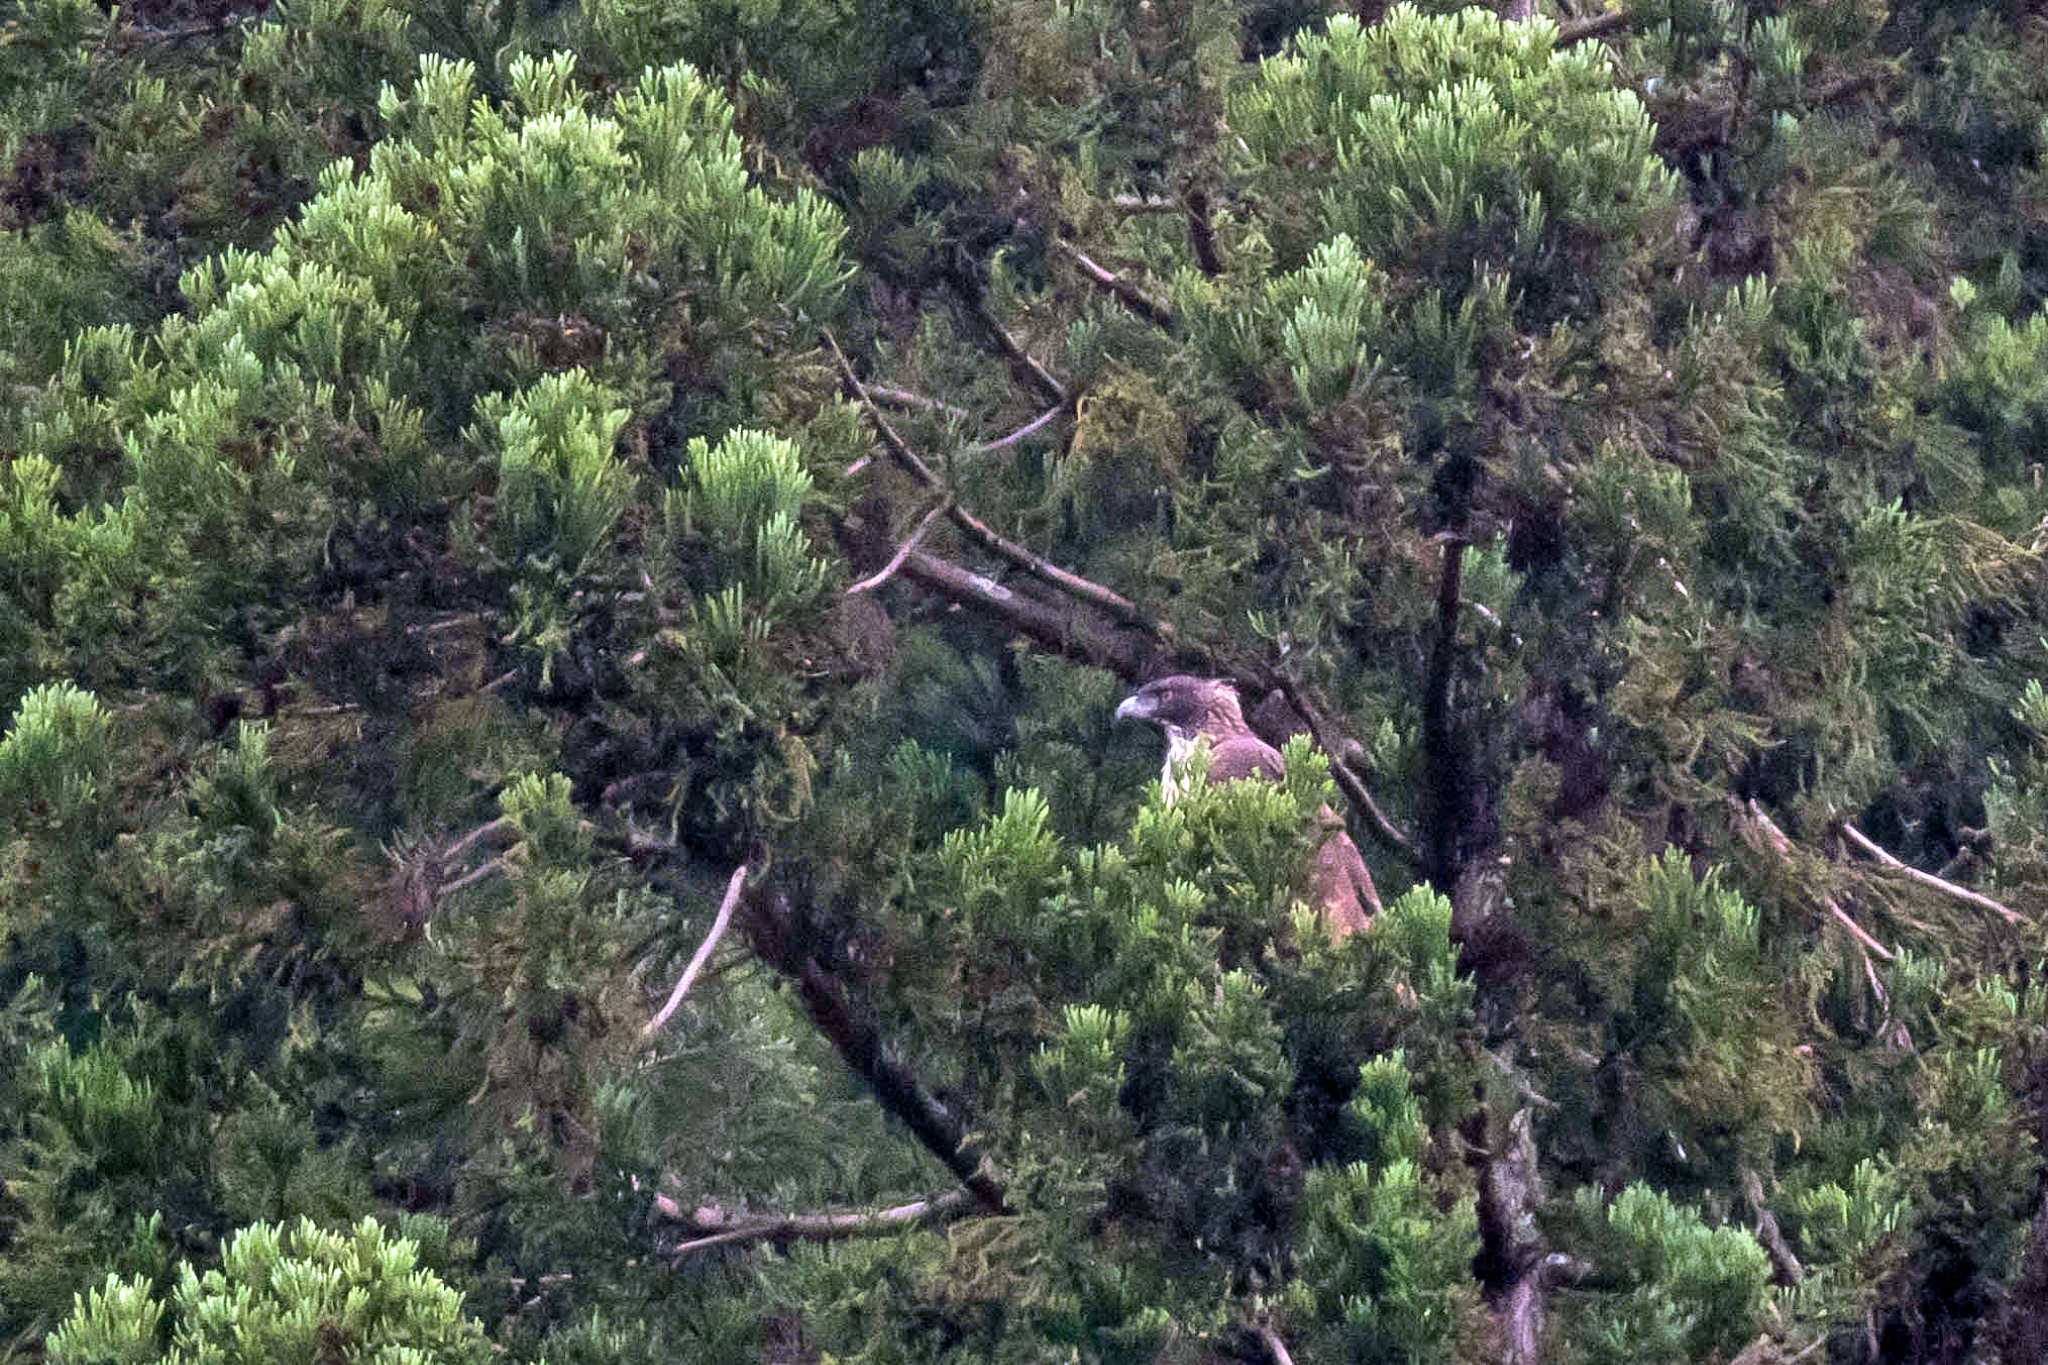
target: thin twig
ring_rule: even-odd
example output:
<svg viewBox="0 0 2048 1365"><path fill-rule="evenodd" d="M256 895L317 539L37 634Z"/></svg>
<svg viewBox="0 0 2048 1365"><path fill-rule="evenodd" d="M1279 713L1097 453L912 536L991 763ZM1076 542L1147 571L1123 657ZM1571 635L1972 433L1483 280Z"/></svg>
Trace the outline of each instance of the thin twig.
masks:
<svg viewBox="0 0 2048 1365"><path fill-rule="evenodd" d="M677 1244L667 1250L672 1258L715 1247L769 1240L824 1241L898 1232L972 1212L980 1206L975 1196L965 1189L956 1189L890 1208L873 1211L765 1216L727 1223L722 1215L704 1208L683 1216L681 1220L707 1235ZM657 1209L675 1208L673 1201L657 1198Z"/></svg>
<svg viewBox="0 0 2048 1365"><path fill-rule="evenodd" d="M1162 196L1152 196L1129 194L1112 195L1110 204L1118 212L1129 214L1162 214L1175 212L1181 207L1174 199Z"/></svg>
<svg viewBox="0 0 2048 1365"><path fill-rule="evenodd" d="M1169 309L1153 300L1134 285L1108 270L1071 244L1055 239L1053 243L1056 249L1071 259L1095 285L1114 296L1146 321L1163 328L1171 327L1173 319Z"/></svg>
<svg viewBox="0 0 2048 1365"><path fill-rule="evenodd" d="M949 282L969 312L987 331L1010 366L1054 405L1064 405L1068 400L1067 389L1006 330L988 309L980 281L964 268L949 272Z"/></svg>
<svg viewBox="0 0 2048 1365"><path fill-rule="evenodd" d="M439 855L445 863L458 860L480 841L493 840L515 828L513 821L508 817L501 816L472 831L451 845Z"/></svg>
<svg viewBox="0 0 2048 1365"><path fill-rule="evenodd" d="M441 885L435 894L437 899L451 896L489 877L506 871L509 865L506 857L500 856L485 863L455 881Z"/></svg>
<svg viewBox="0 0 2048 1365"><path fill-rule="evenodd" d="M857 595L880 587L893 578L911 554L915 552L935 522L949 510L952 499L948 498L933 506L920 520L892 557L880 571L850 586L846 591L847 596Z"/></svg>
<svg viewBox="0 0 2048 1365"><path fill-rule="evenodd" d="M1882 848L1852 825L1844 822L1840 827L1845 836L1862 851L1882 865L1895 871L1912 881L1954 899L1998 914L2010 925L2026 923L2024 917L1993 899L1906 864Z"/></svg>
<svg viewBox="0 0 2048 1365"><path fill-rule="evenodd" d="M1032 436L1056 419L1066 410L1063 406L1056 406L1048 410L1022 427L999 439L969 448L969 453L981 454L1000 450Z"/></svg>
<svg viewBox="0 0 2048 1365"><path fill-rule="evenodd" d="M727 929L744 887L749 867L743 861L734 871L710 929L675 985L664 1005L642 1030L643 1045L660 1031L680 1005Z"/></svg>
<svg viewBox="0 0 2048 1365"><path fill-rule="evenodd" d="M1385 815L1360 776L1345 761L1340 750L1331 743L1329 728L1318 707L1311 703L1291 677L1276 669L1275 680L1286 700L1308 725L1313 739L1329 758L1333 779L1351 803L1365 814L1378 837L1388 846L1416 865L1419 857L1412 839Z"/></svg>
<svg viewBox="0 0 2048 1365"><path fill-rule="evenodd" d="M983 319L1003 353L1013 366L1021 370L1052 403L1062 406L1068 402L1068 393L1065 387L1002 326L984 312Z"/></svg>

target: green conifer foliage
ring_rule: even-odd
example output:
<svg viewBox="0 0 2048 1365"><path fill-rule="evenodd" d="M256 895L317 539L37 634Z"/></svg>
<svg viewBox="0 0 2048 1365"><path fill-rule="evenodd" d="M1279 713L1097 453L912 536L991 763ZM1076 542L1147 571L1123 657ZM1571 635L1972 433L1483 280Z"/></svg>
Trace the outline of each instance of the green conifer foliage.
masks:
<svg viewBox="0 0 2048 1365"><path fill-rule="evenodd" d="M306 1220L288 1227L258 1222L242 1229L223 1247L220 1268L201 1273L184 1264L171 1295L155 1297L147 1281L113 1278L81 1300L73 1316L48 1339L49 1359L62 1365L111 1365L115 1362L262 1362L320 1358L408 1365L479 1365L492 1357L479 1323L461 1311L460 1295L418 1265L418 1245L407 1238L389 1238L379 1223L367 1219L348 1232L325 1232Z"/></svg>

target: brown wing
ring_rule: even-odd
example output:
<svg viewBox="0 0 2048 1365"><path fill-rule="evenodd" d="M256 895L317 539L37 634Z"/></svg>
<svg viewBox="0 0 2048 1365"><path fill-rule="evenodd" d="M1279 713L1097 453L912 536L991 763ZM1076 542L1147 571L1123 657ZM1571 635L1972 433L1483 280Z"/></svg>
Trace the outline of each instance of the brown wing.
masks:
<svg viewBox="0 0 2048 1365"><path fill-rule="evenodd" d="M1369 926L1381 907L1370 873L1338 814L1326 806L1319 812L1322 825L1330 831L1316 851L1311 888L1317 905L1337 939ZM1213 784L1257 776L1278 782L1285 772L1281 754L1254 735L1238 735L1213 744L1208 777Z"/></svg>
<svg viewBox="0 0 2048 1365"><path fill-rule="evenodd" d="M1243 734L1212 742L1208 779L1214 785L1254 776L1279 782L1284 774L1284 764L1280 753L1253 735Z"/></svg>
<svg viewBox="0 0 2048 1365"><path fill-rule="evenodd" d="M1324 824L1336 826L1316 851L1312 890L1334 938L1342 939L1350 933L1367 928L1381 908L1375 886L1360 853L1334 812L1324 807Z"/></svg>

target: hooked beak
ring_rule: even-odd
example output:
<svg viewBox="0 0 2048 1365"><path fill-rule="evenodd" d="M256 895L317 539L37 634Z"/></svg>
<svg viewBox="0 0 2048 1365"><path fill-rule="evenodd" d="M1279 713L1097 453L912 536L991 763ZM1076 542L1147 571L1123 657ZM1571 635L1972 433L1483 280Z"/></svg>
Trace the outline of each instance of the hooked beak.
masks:
<svg viewBox="0 0 2048 1365"><path fill-rule="evenodd" d="M1133 695L1124 699L1116 709L1115 718L1120 721L1127 720L1149 720L1152 715L1151 699Z"/></svg>

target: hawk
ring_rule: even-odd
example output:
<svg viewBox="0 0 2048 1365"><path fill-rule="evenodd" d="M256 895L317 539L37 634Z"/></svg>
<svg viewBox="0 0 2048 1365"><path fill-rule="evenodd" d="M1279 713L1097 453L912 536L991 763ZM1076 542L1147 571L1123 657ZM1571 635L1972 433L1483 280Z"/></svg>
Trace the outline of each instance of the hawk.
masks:
<svg viewBox="0 0 2048 1365"><path fill-rule="evenodd" d="M1184 761L1200 744L1209 750L1208 781L1222 783L1251 777L1278 781L1284 773L1283 755L1257 736L1245 722L1235 687L1223 680L1174 675L1148 683L1120 703L1115 714L1119 720L1139 720L1159 726L1169 742L1161 777L1163 800L1172 805L1184 788ZM1368 926L1381 907L1371 876L1339 816L1325 804L1318 816L1327 833L1316 852L1311 886L1318 907L1336 939Z"/></svg>

